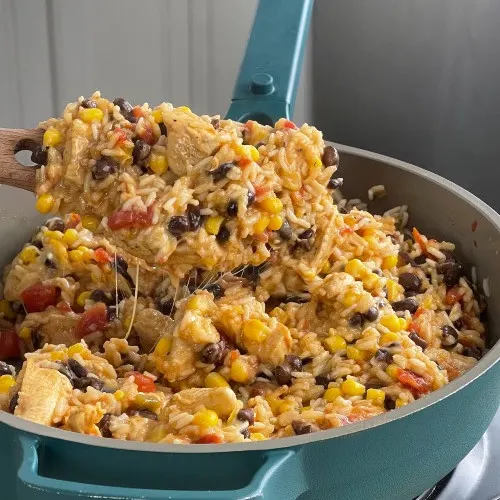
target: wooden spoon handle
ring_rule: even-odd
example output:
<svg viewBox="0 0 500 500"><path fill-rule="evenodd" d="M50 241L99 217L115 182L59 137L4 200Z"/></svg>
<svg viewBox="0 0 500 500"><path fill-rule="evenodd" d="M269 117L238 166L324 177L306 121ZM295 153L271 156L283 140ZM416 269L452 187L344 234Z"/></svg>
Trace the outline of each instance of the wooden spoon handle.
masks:
<svg viewBox="0 0 500 500"><path fill-rule="evenodd" d="M33 192L35 191L36 181L36 167L27 167L18 162L14 155L18 152L25 150L33 151L38 146L42 145L43 130L39 129L33 129L29 130L21 129L10 129L0 128L0 183Z"/></svg>

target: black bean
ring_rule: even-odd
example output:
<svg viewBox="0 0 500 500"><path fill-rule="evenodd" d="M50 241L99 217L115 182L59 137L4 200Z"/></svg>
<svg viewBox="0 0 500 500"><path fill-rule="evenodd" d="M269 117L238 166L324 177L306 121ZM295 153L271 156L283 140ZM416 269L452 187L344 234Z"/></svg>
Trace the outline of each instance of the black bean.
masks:
<svg viewBox="0 0 500 500"><path fill-rule="evenodd" d="M287 241L291 239L293 235L293 232L291 227L288 221L285 219L282 224L281 228L277 231L281 239Z"/></svg>
<svg viewBox="0 0 500 500"><path fill-rule="evenodd" d="M379 389L383 387L383 386L381 383L377 382L369 382L364 384L366 389Z"/></svg>
<svg viewBox="0 0 500 500"><path fill-rule="evenodd" d="M161 135L166 136L168 136L168 131L166 125L162 122L161 122L157 125L159 125Z"/></svg>
<svg viewBox="0 0 500 500"><path fill-rule="evenodd" d="M244 429L240 431L243 436L245 439L249 439L250 437L250 430L247 428Z"/></svg>
<svg viewBox="0 0 500 500"><path fill-rule="evenodd" d="M311 228L309 228L298 235L298 238L302 240L304 240L311 239L314 235L315 234L313 229Z"/></svg>
<svg viewBox="0 0 500 500"><path fill-rule="evenodd" d="M310 363L315 358L311 357L305 357L303 358L302 359L302 364L304 365Z"/></svg>
<svg viewBox="0 0 500 500"><path fill-rule="evenodd" d="M420 337L416 332L412 331L411 331L408 336L415 344L421 347L423 351L428 347L428 346L427 342Z"/></svg>
<svg viewBox="0 0 500 500"><path fill-rule="evenodd" d="M223 351L223 346L219 343L210 343L205 346L201 352L200 358L203 363L210 364L217 364L221 362Z"/></svg>
<svg viewBox="0 0 500 500"><path fill-rule="evenodd" d="M47 221L45 225L46 225L47 229L51 230L52 231L57 231L64 232L65 228L65 223L63 219L59 217L53 217Z"/></svg>
<svg viewBox="0 0 500 500"><path fill-rule="evenodd" d="M227 173L236 165L232 162L228 162L220 165L216 168L208 172L208 174L212 176L214 181L216 182L226 177Z"/></svg>
<svg viewBox="0 0 500 500"><path fill-rule="evenodd" d="M120 303L121 301L126 299L129 298L129 295L119 288L117 291L112 291L111 293L110 304L116 304L116 302Z"/></svg>
<svg viewBox="0 0 500 500"><path fill-rule="evenodd" d="M414 297L419 294L417 293L419 292L411 291L405 291L404 293L405 297Z"/></svg>
<svg viewBox="0 0 500 500"><path fill-rule="evenodd" d="M89 297L91 301L97 302L110 303L110 296L105 292L101 289L96 289L91 292L91 293Z"/></svg>
<svg viewBox="0 0 500 500"><path fill-rule="evenodd" d="M417 292L420 290L422 283L420 278L414 274L406 272L408 273L402 273L399 277L399 282L403 288L407 291L413 291Z"/></svg>
<svg viewBox="0 0 500 500"><path fill-rule="evenodd" d="M408 310L411 314L415 313L418 308L418 304L415 298L411 297L409 297L402 300L398 301L392 303L392 307L394 311L404 311Z"/></svg>
<svg viewBox="0 0 500 500"><path fill-rule="evenodd" d="M414 262L417 265L422 265L426 263L426 256L422 254L422 255L415 257Z"/></svg>
<svg viewBox="0 0 500 500"><path fill-rule="evenodd" d="M219 231L216 236L216 240L220 243L224 243L227 242L230 237L231 234L228 228L224 225L220 227Z"/></svg>
<svg viewBox="0 0 500 500"><path fill-rule="evenodd" d="M92 377L84 377L80 378L75 378L73 383L75 388L81 390L85 392L88 387L90 386L97 390L102 390L104 386L104 382L98 378Z"/></svg>
<svg viewBox="0 0 500 500"><path fill-rule="evenodd" d="M114 414L109 413L105 413L101 419L98 424L98 428L100 429L101 435L102 437L106 438L110 438L112 437L112 433L109 427L110 425L110 420L113 415Z"/></svg>
<svg viewBox="0 0 500 500"><path fill-rule="evenodd" d="M191 205L191 204L187 206L187 211L186 211L189 222L189 231L195 231L199 229L201 225L202 221L202 217L200 213L200 209L199 206Z"/></svg>
<svg viewBox="0 0 500 500"><path fill-rule="evenodd" d="M458 284L461 276L462 276L462 266L459 262L450 260L443 263L438 264L437 269L438 273L443 275L443 280L446 286L452 287Z"/></svg>
<svg viewBox="0 0 500 500"><path fill-rule="evenodd" d="M275 378L279 385L289 385L292 379L291 370L289 366L285 365L278 365L275 369L274 376L275 374Z"/></svg>
<svg viewBox="0 0 500 500"><path fill-rule="evenodd" d="M399 259L400 259L402 264L405 265L412 263L412 259L408 253L406 252L400 251L398 254Z"/></svg>
<svg viewBox="0 0 500 500"><path fill-rule="evenodd" d="M459 319L453 322L453 326L458 330L461 330L465 325L464 320L461 318L459 318Z"/></svg>
<svg viewBox="0 0 500 500"><path fill-rule="evenodd" d="M131 410L127 413L131 416L138 416L149 419L154 420L158 420L158 415L155 413L149 410L145 409L141 409L137 410Z"/></svg>
<svg viewBox="0 0 500 500"><path fill-rule="evenodd" d="M327 188L332 189L337 189L343 186L343 178L336 178L332 176L329 180L328 185L327 183Z"/></svg>
<svg viewBox="0 0 500 500"><path fill-rule="evenodd" d="M379 311L377 307L375 306L371 306L364 314L364 316L367 321L371 322L375 321L378 317L379 315Z"/></svg>
<svg viewBox="0 0 500 500"><path fill-rule="evenodd" d="M315 377L315 383L316 385L320 385L327 389L330 381L328 376L319 375Z"/></svg>
<svg viewBox="0 0 500 500"><path fill-rule="evenodd" d="M226 210L227 215L230 217L236 217L238 212L238 203L234 200L230 200L227 205Z"/></svg>
<svg viewBox="0 0 500 500"><path fill-rule="evenodd" d="M144 141L138 138L135 142L132 154L134 164L138 164L141 161L145 160L149 155L151 151L151 146Z"/></svg>
<svg viewBox="0 0 500 500"><path fill-rule="evenodd" d="M80 378L82 377L86 377L88 374L88 370L76 360L72 358L71 358L69 359L68 360L68 366L75 375Z"/></svg>
<svg viewBox="0 0 500 500"><path fill-rule="evenodd" d="M92 168L92 178L95 180L102 180L113 174L117 171L118 167L117 163L113 158L104 157L98 160L97 160L95 164Z"/></svg>
<svg viewBox="0 0 500 500"><path fill-rule="evenodd" d="M251 408L246 408L239 410L237 414L237 419L243 422L245 422L245 421L249 423L249 425L253 425L254 424L255 416L254 410Z"/></svg>
<svg viewBox="0 0 500 500"><path fill-rule="evenodd" d="M58 364L58 368L57 368L60 373L67 377L73 386L74 386L74 382L76 378L75 374L72 371L66 364L62 363L56 363Z"/></svg>
<svg viewBox="0 0 500 500"><path fill-rule="evenodd" d="M392 410L396 408L396 405L395 400L391 399L386 397L384 401L384 406L386 410Z"/></svg>
<svg viewBox="0 0 500 500"><path fill-rule="evenodd" d="M38 331L32 331L31 334L31 339L33 347L36 350L40 348L41 347L42 339Z"/></svg>
<svg viewBox="0 0 500 500"><path fill-rule="evenodd" d="M177 237L177 238L181 236L185 233L190 231L190 222L188 216L182 215L178 216L173 216L168 223L168 229L170 233Z"/></svg>
<svg viewBox="0 0 500 500"><path fill-rule="evenodd" d="M158 299L155 304L157 309L163 314L169 316L175 312L174 300L172 298L164 297L165 298Z"/></svg>
<svg viewBox="0 0 500 500"><path fill-rule="evenodd" d="M49 258L46 258L44 262L44 264L47 268L56 269L57 267L56 262Z"/></svg>
<svg viewBox="0 0 500 500"><path fill-rule="evenodd" d="M256 196L254 191L248 190L247 195L247 207L250 207L255 202Z"/></svg>
<svg viewBox="0 0 500 500"><path fill-rule="evenodd" d="M213 294L215 299L221 298L224 294L224 291L222 287L217 282L206 287L204 289Z"/></svg>
<svg viewBox="0 0 500 500"><path fill-rule="evenodd" d="M291 370L295 372L295 371L299 372L302 371L302 362L301 358L295 355L285 355L285 361L291 369Z"/></svg>
<svg viewBox="0 0 500 500"><path fill-rule="evenodd" d="M334 147L330 146L326 146L323 151L322 159L323 165L327 167L331 166L335 166L338 165L339 161L339 156L337 151Z"/></svg>
<svg viewBox="0 0 500 500"><path fill-rule="evenodd" d="M44 248L43 247L43 243L40 239L36 238L34 238L31 240L31 244L37 248L40 249Z"/></svg>
<svg viewBox="0 0 500 500"><path fill-rule="evenodd" d="M84 99L80 104L81 107L86 109L93 108L97 108L97 104L94 100L90 99Z"/></svg>
<svg viewBox="0 0 500 500"><path fill-rule="evenodd" d="M0 361L0 376L5 375L12 375L12 372L10 366L6 362L2 361Z"/></svg>
<svg viewBox="0 0 500 500"><path fill-rule="evenodd" d="M383 272L380 269L376 268L371 271L378 276L383 276Z"/></svg>
<svg viewBox="0 0 500 500"><path fill-rule="evenodd" d="M444 346L451 347L456 345L458 341L458 332L452 326L448 325L445 325L441 328L442 332L442 343Z"/></svg>
<svg viewBox="0 0 500 500"><path fill-rule="evenodd" d="M114 261L113 265L116 267L117 271L121 274L128 271L128 264L124 258L119 255L117 255L115 260Z"/></svg>
<svg viewBox="0 0 500 500"><path fill-rule="evenodd" d="M464 356L473 357L478 360L482 357L480 348L474 347L465 347L462 353Z"/></svg>
<svg viewBox="0 0 500 500"><path fill-rule="evenodd" d="M355 312L348 323L352 326L359 326L363 325L365 319L363 314L359 312Z"/></svg>
<svg viewBox="0 0 500 500"><path fill-rule="evenodd" d="M310 294L305 294L301 295L286 296L283 300L284 303L295 303L302 304L310 302L311 298Z"/></svg>
<svg viewBox="0 0 500 500"><path fill-rule="evenodd" d="M211 123L215 130L219 129L220 125L220 120L218 119L213 119L212 118Z"/></svg>
<svg viewBox="0 0 500 500"><path fill-rule="evenodd" d="M117 318L117 314L116 305L108 305L107 308L107 318L109 322L113 321Z"/></svg>
<svg viewBox="0 0 500 500"><path fill-rule="evenodd" d="M233 273L237 276L241 276L241 277L246 279L251 282L251 283L256 284L259 278L260 271L262 270L262 265L256 266L254 266L250 265L243 268L242 267L243 270L240 275L240 268L239 268Z"/></svg>
<svg viewBox="0 0 500 500"><path fill-rule="evenodd" d="M315 432L319 430L318 427L313 424L298 420L293 420L292 423L292 427L296 435L300 435L307 434Z"/></svg>
<svg viewBox="0 0 500 500"><path fill-rule="evenodd" d="M123 115L126 119L128 115L132 113L133 108L131 104L128 101L121 97L120 97L113 99L113 104L118 106L120 109L122 115Z"/></svg>
<svg viewBox="0 0 500 500"><path fill-rule="evenodd" d="M47 164L47 160L48 154L47 149L43 146L37 146L32 152L31 157L31 161L36 164L39 165L45 165Z"/></svg>
<svg viewBox="0 0 500 500"><path fill-rule="evenodd" d="M392 361L392 354L386 349L381 348L376 351L375 355L375 359L379 361L382 361L387 363L391 363Z"/></svg>
<svg viewBox="0 0 500 500"><path fill-rule="evenodd" d="M14 414L14 412L17 406L19 398L19 393L15 393L12 397L9 403L8 411L12 414Z"/></svg>

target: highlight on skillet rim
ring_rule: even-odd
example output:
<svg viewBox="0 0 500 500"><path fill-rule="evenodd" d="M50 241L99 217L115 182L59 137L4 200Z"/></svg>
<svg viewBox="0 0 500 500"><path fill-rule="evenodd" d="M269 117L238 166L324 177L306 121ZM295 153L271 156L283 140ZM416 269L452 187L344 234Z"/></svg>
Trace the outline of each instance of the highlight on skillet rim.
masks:
<svg viewBox="0 0 500 500"><path fill-rule="evenodd" d="M111 102L97 94L68 105L62 118L44 121L44 165L39 169L37 207L42 213L59 210L69 215L47 221L6 268L1 306L4 357L26 356L19 374L3 362L0 386L2 408L30 421L90 435L156 443L236 443L287 437L343 427L381 415L380 422L392 418L387 412L408 405L434 391L471 369L471 377L481 369L475 363L486 351L486 332L480 317L485 305L454 252L454 244L427 238L415 228L407 230L408 212L403 205L378 216L369 213L361 200L345 200L339 191L343 180L334 176L339 156L315 128L280 119L273 127L196 115L187 108L169 105L132 107L120 97ZM486 206L456 187L452 188L484 212ZM375 186L367 193L371 198L386 195L384 186ZM464 376L452 384L449 390L467 380Z"/></svg>

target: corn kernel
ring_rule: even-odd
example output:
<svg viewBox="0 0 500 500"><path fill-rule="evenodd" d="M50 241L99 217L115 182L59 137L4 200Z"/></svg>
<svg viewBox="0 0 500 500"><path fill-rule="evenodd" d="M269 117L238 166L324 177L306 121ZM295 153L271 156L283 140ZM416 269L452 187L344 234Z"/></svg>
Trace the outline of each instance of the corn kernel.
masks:
<svg viewBox="0 0 500 500"><path fill-rule="evenodd" d="M159 410L161 406L161 402L155 395L151 394L142 393L138 393L134 399L134 406L144 409L147 409L151 411L155 412Z"/></svg>
<svg viewBox="0 0 500 500"><path fill-rule="evenodd" d="M45 193L38 197L37 201L36 202L36 208L39 212L44 214L49 213L52 209L55 201L52 195L48 193Z"/></svg>
<svg viewBox="0 0 500 500"><path fill-rule="evenodd" d="M188 299L185 306L186 310L195 310L204 313L208 312L210 308L209 300L208 297L201 295L194 295Z"/></svg>
<svg viewBox="0 0 500 500"><path fill-rule="evenodd" d="M81 218L82 226L86 229L95 232L98 228L101 222L101 219L97 217L88 215L86 215Z"/></svg>
<svg viewBox="0 0 500 500"><path fill-rule="evenodd" d="M376 230L372 228L365 228L363 229L362 230L362 236L372 236L376 234Z"/></svg>
<svg viewBox="0 0 500 500"><path fill-rule="evenodd" d="M367 236L363 236L363 239L368 243L369 247L375 247L378 245L378 241L375 235L369 235Z"/></svg>
<svg viewBox="0 0 500 500"><path fill-rule="evenodd" d="M311 410L311 406L309 405L302 407L300 411L303 412L305 412Z"/></svg>
<svg viewBox="0 0 500 500"><path fill-rule="evenodd" d="M69 247L71 246L78 240L79 236L78 231L72 228L69 229L65 231L62 239L64 243L66 243Z"/></svg>
<svg viewBox="0 0 500 500"><path fill-rule="evenodd" d="M297 406L295 402L291 401L284 401L279 405L278 409L278 413L280 414L295 410Z"/></svg>
<svg viewBox="0 0 500 500"><path fill-rule="evenodd" d="M53 351L50 353L50 357L52 361L62 361L65 357L65 353L61 351Z"/></svg>
<svg viewBox="0 0 500 500"><path fill-rule="evenodd" d="M330 335L330 336L324 339L324 343L329 351L333 353L346 349L346 343L345 339L338 335Z"/></svg>
<svg viewBox="0 0 500 500"><path fill-rule="evenodd" d="M311 162L311 164L312 168L320 170L322 166L323 165L320 157L316 156L314 156Z"/></svg>
<svg viewBox="0 0 500 500"><path fill-rule="evenodd" d="M362 351L359 349L353 346L347 346L346 350L346 354L348 358L353 360L356 361L361 361L366 360L369 355L370 357L370 353L366 351Z"/></svg>
<svg viewBox="0 0 500 500"><path fill-rule="evenodd" d="M358 279L366 275L369 271L359 259L352 259L346 263L345 268L345 272Z"/></svg>
<svg viewBox="0 0 500 500"><path fill-rule="evenodd" d="M406 330L408 327L408 323L406 319L404 318L399 318L399 322L400 330Z"/></svg>
<svg viewBox="0 0 500 500"><path fill-rule="evenodd" d="M281 216L279 215L275 215L270 218L270 220L267 229L275 231L280 229L281 228L283 224L283 220Z"/></svg>
<svg viewBox="0 0 500 500"><path fill-rule="evenodd" d="M103 111L101 109L97 108L80 108L79 113L79 115L80 119L86 123L90 123L94 121L101 121L104 115Z"/></svg>
<svg viewBox="0 0 500 500"><path fill-rule="evenodd" d="M396 255L392 255L384 258L382 264L382 269L391 269L397 265L398 260L398 256Z"/></svg>
<svg viewBox="0 0 500 500"><path fill-rule="evenodd" d="M149 162L148 164L150 169L157 175L163 175L167 171L168 167L168 163L166 155L161 155L154 152L150 154Z"/></svg>
<svg viewBox="0 0 500 500"><path fill-rule="evenodd" d="M342 391L340 388L336 387L331 387L326 390L323 396L323 397L326 401L331 402L335 401L337 397L342 396Z"/></svg>
<svg viewBox="0 0 500 500"><path fill-rule="evenodd" d="M215 372L211 372L205 377L204 384L207 388L228 387L230 387L228 383L219 373Z"/></svg>
<svg viewBox="0 0 500 500"><path fill-rule="evenodd" d="M366 399L371 401L375 404L379 405L383 405L385 398L385 392L379 389L369 388L367 391L366 395Z"/></svg>
<svg viewBox="0 0 500 500"><path fill-rule="evenodd" d="M344 220L345 224L350 225L348 226L353 226L357 223L357 219L352 215L348 214L344 216Z"/></svg>
<svg viewBox="0 0 500 500"><path fill-rule="evenodd" d="M24 327L20 329L19 333L19 337L25 341L27 341L31 339L31 328L25 327Z"/></svg>
<svg viewBox="0 0 500 500"><path fill-rule="evenodd" d="M216 235L218 234L224 219L222 216L212 216L208 218L207 219L205 223L205 230L210 234Z"/></svg>
<svg viewBox="0 0 500 500"><path fill-rule="evenodd" d="M156 426L150 431L150 432L147 437L147 441L156 443L160 441L165 438L168 434L168 427L165 425L161 424Z"/></svg>
<svg viewBox="0 0 500 500"><path fill-rule="evenodd" d="M256 147L255 147L251 145L249 146L248 146L247 150L250 154L252 161L256 162L259 160L260 156L260 154Z"/></svg>
<svg viewBox="0 0 500 500"><path fill-rule="evenodd" d="M426 294L421 304L421 307L427 309L431 309L434 303L434 301L431 295L427 294Z"/></svg>
<svg viewBox="0 0 500 500"><path fill-rule="evenodd" d="M68 252L69 260L72 262L82 262L84 258L84 253L79 250L72 250Z"/></svg>
<svg viewBox="0 0 500 500"><path fill-rule="evenodd" d="M33 246L27 246L20 252L19 256L23 264L27 264L32 263L36 261L38 256L38 252L36 248Z"/></svg>
<svg viewBox="0 0 500 500"><path fill-rule="evenodd" d="M261 216L258 221L254 224L253 229L254 234L262 234L266 229L270 221L270 217L266 215L261 215Z"/></svg>
<svg viewBox="0 0 500 500"><path fill-rule="evenodd" d="M46 147L52 147L56 146L61 143L63 138L61 133L56 129L52 127L50 127L44 132L43 137L43 145Z"/></svg>
<svg viewBox="0 0 500 500"><path fill-rule="evenodd" d="M389 364L386 369L386 373L393 378L397 378L400 370L400 368L398 365L394 364Z"/></svg>
<svg viewBox="0 0 500 500"><path fill-rule="evenodd" d="M323 274L329 274L331 270L331 267L329 262L327 261L322 267L320 272Z"/></svg>
<svg viewBox="0 0 500 500"><path fill-rule="evenodd" d="M63 241L63 237L64 237L63 233L60 231L53 231L47 230L44 234L45 237L51 239L59 241Z"/></svg>
<svg viewBox="0 0 500 500"><path fill-rule="evenodd" d="M4 318L9 319L13 319L17 316L10 303L10 302L5 299L1 299L3 300L0 300L0 314L2 314Z"/></svg>
<svg viewBox="0 0 500 500"><path fill-rule="evenodd" d="M343 297L342 301L345 306L349 307L355 304L359 301L360 297L360 293L358 289L354 288L349 288L346 292Z"/></svg>
<svg viewBox="0 0 500 500"><path fill-rule="evenodd" d="M275 307L274 309L269 312L270 316L275 318L281 323L286 323L288 316L286 312L282 309L279 307Z"/></svg>
<svg viewBox="0 0 500 500"><path fill-rule="evenodd" d="M266 211L272 214L279 214L283 209L283 205L282 201L278 198L274 196L265 199L260 202L260 206Z"/></svg>
<svg viewBox="0 0 500 500"><path fill-rule="evenodd" d="M362 384L352 379L348 379L341 383L341 388L344 393L348 396L359 396L365 394L365 386Z"/></svg>
<svg viewBox="0 0 500 500"><path fill-rule="evenodd" d="M390 302L394 302L398 300L403 292L403 290L402 286L398 283L390 279L388 279L386 284L387 290L387 298Z"/></svg>
<svg viewBox="0 0 500 500"><path fill-rule="evenodd" d="M382 325L393 332L399 332L401 328L401 324L398 317L396 314L389 314L381 317L380 322L381 326Z"/></svg>
<svg viewBox="0 0 500 500"><path fill-rule="evenodd" d="M76 354L81 354L88 349L81 343L77 343L75 344L74 344L68 348L68 356L73 356Z"/></svg>
<svg viewBox="0 0 500 500"><path fill-rule="evenodd" d="M68 257L68 256L65 245L60 241L52 239L51 238L50 243L50 244L55 255L59 261L66 261Z"/></svg>
<svg viewBox="0 0 500 500"><path fill-rule="evenodd" d="M217 413L211 410L205 409L195 413L192 423L203 427L213 427L218 424L219 420Z"/></svg>
<svg viewBox="0 0 500 500"><path fill-rule="evenodd" d="M248 368L245 362L238 358L233 362L231 366L230 373L231 379L239 383L247 383L249 380L249 373Z"/></svg>
<svg viewBox="0 0 500 500"><path fill-rule="evenodd" d="M177 108L178 111L187 112L191 112L191 109L189 107L185 106L181 106Z"/></svg>
<svg viewBox="0 0 500 500"><path fill-rule="evenodd" d="M379 343L382 345L386 345L400 340L400 334L395 332L384 333L380 338Z"/></svg>
<svg viewBox="0 0 500 500"><path fill-rule="evenodd" d="M261 433L257 432L255 433L251 433L250 436L251 441L261 441L266 439L266 437Z"/></svg>
<svg viewBox="0 0 500 500"><path fill-rule="evenodd" d="M270 408L273 413L274 414L278 414L279 410L279 407L283 401L279 398L271 394L265 398L270 407Z"/></svg>
<svg viewBox="0 0 500 500"><path fill-rule="evenodd" d="M246 338L247 339L258 343L263 342L269 333L269 328L261 321L257 319L250 319L244 322L243 329L243 333Z"/></svg>
<svg viewBox="0 0 500 500"><path fill-rule="evenodd" d="M1 376L0 377L0 393L4 394L9 392L10 388L14 386L16 382L15 381L14 377L11 375L3 375Z"/></svg>
<svg viewBox="0 0 500 500"><path fill-rule="evenodd" d="M162 337L158 342L154 350L154 353L158 356L162 357L166 356L169 352L171 348L173 340L171 336L167 336L169 337Z"/></svg>
<svg viewBox="0 0 500 500"><path fill-rule="evenodd" d="M81 252L83 256L83 261L86 262L90 261L93 257L94 255L94 251L91 249L82 245L77 247L77 250Z"/></svg>
<svg viewBox="0 0 500 500"><path fill-rule="evenodd" d="M395 407L398 408L400 408L407 405L408 403L409 402L400 398L397 398L395 403Z"/></svg>
<svg viewBox="0 0 500 500"><path fill-rule="evenodd" d="M155 122L158 123L162 123L163 121L163 114L161 109L156 109L152 111L152 115Z"/></svg>
<svg viewBox="0 0 500 500"><path fill-rule="evenodd" d="M374 273L370 273L362 278L363 284L365 289L370 290L374 290L372 289L376 288L379 283L379 276L378 276Z"/></svg>
<svg viewBox="0 0 500 500"><path fill-rule="evenodd" d="M84 307L86 302L90 297L91 293L90 291L86 291L81 293L80 293L76 301L79 306Z"/></svg>
<svg viewBox="0 0 500 500"><path fill-rule="evenodd" d="M118 390L113 393L114 397L117 401L121 401L123 400L125 396L125 392L122 390Z"/></svg>

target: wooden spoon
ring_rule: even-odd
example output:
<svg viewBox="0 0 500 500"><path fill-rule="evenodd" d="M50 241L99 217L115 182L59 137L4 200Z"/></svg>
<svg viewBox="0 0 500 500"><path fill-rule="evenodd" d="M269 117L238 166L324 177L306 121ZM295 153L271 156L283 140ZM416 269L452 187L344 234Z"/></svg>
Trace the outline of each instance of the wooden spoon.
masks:
<svg viewBox="0 0 500 500"><path fill-rule="evenodd" d="M41 129L33 129L29 130L21 129L10 129L0 128L0 184L3 184L33 192L35 191L36 181L36 165L28 167L18 162L15 156L18 152L26 150L33 151L42 144L42 139L44 131Z"/></svg>

